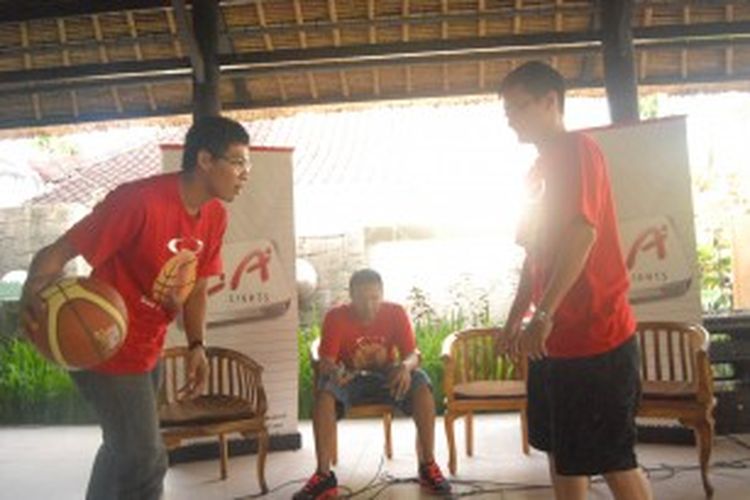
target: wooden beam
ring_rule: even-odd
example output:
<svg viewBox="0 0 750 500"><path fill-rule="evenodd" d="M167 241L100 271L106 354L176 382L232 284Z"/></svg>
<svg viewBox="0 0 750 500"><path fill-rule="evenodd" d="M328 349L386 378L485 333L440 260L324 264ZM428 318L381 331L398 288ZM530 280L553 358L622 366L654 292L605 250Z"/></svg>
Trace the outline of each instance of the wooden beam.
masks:
<svg viewBox="0 0 750 500"><path fill-rule="evenodd" d="M680 62L681 74L683 78L687 78L688 72L688 52L687 48L682 48L681 53ZM689 5L685 5L683 8L683 24L687 25L691 24L691 11Z"/></svg>
<svg viewBox="0 0 750 500"><path fill-rule="evenodd" d="M342 93L344 97L348 98L350 94L350 90L346 76L343 71L339 71L338 74ZM338 14L336 4L336 0L328 0L328 11L330 19L335 26L338 22ZM341 45L341 34L340 29L336 27L332 31L334 46L339 48Z"/></svg>
<svg viewBox="0 0 750 500"><path fill-rule="evenodd" d="M579 71L579 80L589 80L593 79L594 63L595 56L586 53L581 59L581 63ZM600 17L597 11L592 11L589 16L588 21L588 31L600 31ZM597 53L596 57L597 61L599 57Z"/></svg>
<svg viewBox="0 0 750 500"><path fill-rule="evenodd" d="M125 13L128 24L131 37L134 40L133 45L134 52L136 56L136 60L141 61L144 59L142 49L140 45L136 23L133 13L129 11ZM151 83L145 83L145 89L150 109L155 110L156 108L156 101L153 93L153 89Z"/></svg>
<svg viewBox="0 0 750 500"><path fill-rule="evenodd" d="M59 0L52 2L16 1L12 8L5 8L0 15L0 23L28 21L33 19L54 18L73 16L81 16L109 12L119 12L129 10L138 10L168 7L168 0L101 0L91 1L69 0Z"/></svg>
<svg viewBox="0 0 750 500"><path fill-rule="evenodd" d="M486 66L485 61L478 61L478 84L480 89L484 89L486 84L485 82L486 78ZM477 34L479 38L486 37L486 20L480 19L478 23ZM480 14L486 10L486 0L478 0L477 10Z"/></svg>
<svg viewBox="0 0 750 500"><path fill-rule="evenodd" d="M648 54L646 50L640 51L639 64L639 68L638 75L640 81L646 78L648 73ZM652 25L653 21L653 8L650 6L645 6L643 13L643 26L648 27Z"/></svg>
<svg viewBox="0 0 750 500"><path fill-rule="evenodd" d="M729 76L733 74L734 70L734 50L732 45L730 45L725 48L725 74ZM725 19L728 23L734 21L734 6L728 4L725 8Z"/></svg>
<svg viewBox="0 0 750 500"><path fill-rule="evenodd" d="M261 27L266 27L267 23L264 6L263 5L263 0L258 0L255 2L256 14L258 18L258 22ZM287 101L287 96L285 86L282 79L276 74L274 78L282 101ZM268 33L264 33L263 36L264 44L267 51L271 51L275 50L272 36Z"/></svg>
<svg viewBox="0 0 750 500"><path fill-rule="evenodd" d="M67 40L67 35L65 25L65 20L62 18L58 18L57 21L58 35L60 42L64 45ZM80 113L76 91L72 88L69 92L74 117L78 117ZM62 50L63 65L67 67L71 67L70 54L68 50Z"/></svg>
<svg viewBox="0 0 750 500"><path fill-rule="evenodd" d="M335 71L353 68L361 69L377 67L425 64L439 64L446 61L459 61L474 62L481 60L506 59L517 57L548 57L555 53L578 54L595 52L601 48L602 30L590 31L491 36L451 40L399 42L383 44L364 44L335 48L281 49L220 56L222 71L234 76L242 74L260 76L317 71ZM3 95L34 92L48 92L77 87L130 84L179 80L190 76L191 59L170 58L166 59L87 64L75 66L18 70L0 73L0 91ZM725 38L709 37L693 39L691 30L703 31L698 24L683 28L683 37L675 37L672 32L680 30L667 26L657 26L635 30L637 48L647 50L654 48L679 49L686 45L693 49L722 49L728 42ZM725 28L735 47L747 47L750 43L750 22L736 22ZM733 35L731 30L746 27L745 36Z"/></svg>
<svg viewBox="0 0 750 500"><path fill-rule="evenodd" d="M194 0L192 6L192 18L194 35L203 64L203 74L193 73L193 114L194 120L207 116L216 116L220 114L221 108L219 89L220 70L219 61L219 13L218 0Z"/></svg>
<svg viewBox="0 0 750 500"><path fill-rule="evenodd" d="M302 10L302 6L299 0L293 0L295 19L297 26L301 28L298 32L300 49L307 49L307 40L306 33L304 30L304 18ZM319 95L316 82L312 73L306 71L306 75L311 96L315 99L318 99Z"/></svg>
<svg viewBox="0 0 750 500"><path fill-rule="evenodd" d="M367 0L367 17L370 24L368 31L368 40L370 44L377 44L377 31L374 22L376 17L375 8L375 0ZM379 96L381 91L380 86L380 75L377 68L372 68L371 70L373 86L373 93Z"/></svg>
<svg viewBox="0 0 750 500"><path fill-rule="evenodd" d="M412 93L412 79L411 68L408 64L404 69L405 73L406 94ZM402 0L401 16L403 20L407 20L410 16L410 0ZM402 25L402 36L401 38L402 42L407 43L410 41L410 25L405 21Z"/></svg>
<svg viewBox="0 0 750 500"><path fill-rule="evenodd" d="M513 17L513 34L521 34L522 30L522 18L523 0L515 0L515 9Z"/></svg>
<svg viewBox="0 0 750 500"><path fill-rule="evenodd" d="M120 97L118 89L114 84L109 87L117 113L123 113L123 108L122 101ZM90 16L93 27L96 40L102 43L103 39L103 34L98 15L94 14ZM105 64L109 63L109 55L105 44L101 43L99 46L99 58L101 62Z"/></svg>
<svg viewBox="0 0 750 500"><path fill-rule="evenodd" d="M219 23L220 27L219 42L219 51L223 54L233 54L236 52L234 42L231 36L228 32L228 28L224 14L224 13L220 8L219 13ZM235 102L240 103L251 103L251 96L244 78L231 78L230 80L235 98Z"/></svg>
<svg viewBox="0 0 750 500"><path fill-rule="evenodd" d="M441 75L444 92L448 92L450 85L448 73L448 68L446 63L441 63ZM449 26L447 21L443 21L441 24L441 37L443 40L447 40L449 36ZM444 16L449 14L449 0L441 0L441 12Z"/></svg>
<svg viewBox="0 0 750 500"><path fill-rule="evenodd" d="M634 0L602 0L602 36L605 86L610 109L610 115L613 123L635 122L639 120L637 84L635 72L633 51L633 37L631 23L634 6Z"/></svg>
<svg viewBox="0 0 750 500"><path fill-rule="evenodd" d="M35 92L31 92L31 101L36 121L42 121L42 114L39 94ZM22 43L24 47L29 47L29 40L28 23L24 22L20 22L19 25ZM27 71L33 69L33 64L31 56L28 53L24 55L24 67Z"/></svg>

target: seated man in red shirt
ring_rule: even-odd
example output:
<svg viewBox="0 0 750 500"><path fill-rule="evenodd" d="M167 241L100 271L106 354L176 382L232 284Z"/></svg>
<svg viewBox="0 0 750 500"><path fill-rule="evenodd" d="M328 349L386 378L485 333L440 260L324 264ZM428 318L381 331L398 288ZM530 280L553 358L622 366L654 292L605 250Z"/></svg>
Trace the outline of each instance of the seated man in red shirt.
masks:
<svg viewBox="0 0 750 500"><path fill-rule="evenodd" d="M418 368L420 359L413 330L405 310L398 304L383 302L383 288L381 276L373 270L365 269L353 273L349 285L351 303L332 308L325 316L320 347L319 377L313 419L317 460L317 469L304 487L293 496L294 500L333 498L337 493L337 478L330 468L337 417L342 417L350 406L364 403L393 405L414 418L418 439L419 479L422 487L434 493L449 493L451 488L434 460L434 431L435 409L430 380L425 372ZM396 349L400 360L396 362Z"/></svg>

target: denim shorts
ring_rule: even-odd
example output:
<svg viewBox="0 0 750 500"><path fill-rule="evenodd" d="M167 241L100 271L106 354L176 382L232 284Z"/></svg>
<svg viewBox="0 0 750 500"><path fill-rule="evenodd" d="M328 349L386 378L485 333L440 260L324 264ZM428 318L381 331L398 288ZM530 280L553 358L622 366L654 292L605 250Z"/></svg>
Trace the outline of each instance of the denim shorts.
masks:
<svg viewBox="0 0 750 500"><path fill-rule="evenodd" d="M397 408L407 415L411 415L413 410L412 403L414 393L419 386L425 385L432 391L432 385L428 375L422 370L418 368L411 372L411 384L405 395L400 399L395 399L391 395L387 386L387 373L375 371L357 375L345 385L340 385L335 382L333 375L319 377L317 389L331 393L335 397L337 417L341 419L352 406L367 404L387 404Z"/></svg>

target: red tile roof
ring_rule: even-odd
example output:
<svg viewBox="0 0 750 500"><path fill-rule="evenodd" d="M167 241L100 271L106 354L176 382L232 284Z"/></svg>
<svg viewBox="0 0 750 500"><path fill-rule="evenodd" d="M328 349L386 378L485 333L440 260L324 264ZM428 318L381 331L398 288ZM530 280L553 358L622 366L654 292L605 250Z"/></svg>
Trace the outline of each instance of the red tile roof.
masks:
<svg viewBox="0 0 750 500"><path fill-rule="evenodd" d="M442 189L452 188L464 176L489 180L488 173L497 169L495 163L502 154L492 150L505 139L500 106L488 106L486 102L455 105L426 105L371 108L357 111L307 112L281 118L257 120L247 124L253 146L294 148L294 171L295 187L315 188L372 189L378 188L423 189L428 185ZM45 194L34 198L30 203L78 202L89 205L118 184L160 172L161 167L159 143L181 143L187 127L159 129L149 141L72 171ZM490 166L483 158L494 158ZM481 160L475 155L480 152L484 154Z"/></svg>

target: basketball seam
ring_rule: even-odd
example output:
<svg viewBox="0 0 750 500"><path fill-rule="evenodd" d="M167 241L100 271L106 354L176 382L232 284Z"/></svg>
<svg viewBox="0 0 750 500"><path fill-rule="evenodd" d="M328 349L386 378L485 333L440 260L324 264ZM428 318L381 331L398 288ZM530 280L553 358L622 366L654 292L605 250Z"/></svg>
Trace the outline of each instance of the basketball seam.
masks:
<svg viewBox="0 0 750 500"><path fill-rule="evenodd" d="M73 286L76 281L75 279L69 279L56 283L55 285L64 298L63 303L75 298L86 300L101 307L117 325L123 331L125 331L124 320L121 314L114 314L115 308L105 300L104 304L92 299L96 294L84 288L78 291L74 294L68 294L66 289ZM82 326L87 338L100 358L104 358L106 353L99 345L92 331L84 320L83 316L72 301L69 305L72 311ZM56 360L62 365L69 369L74 368L68 364L63 355L59 345L57 336L52 333L56 332L56 328L50 328L48 333L51 349ZM54 318L55 324L57 318Z"/></svg>

